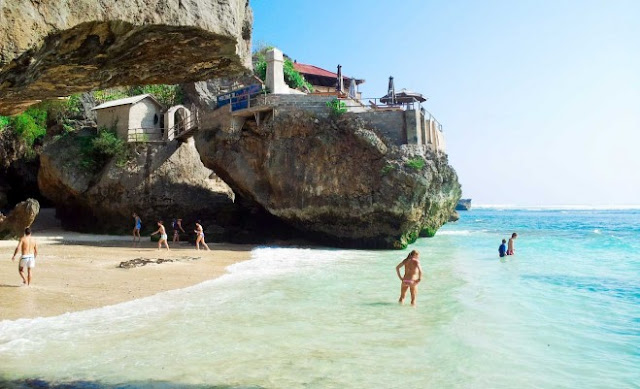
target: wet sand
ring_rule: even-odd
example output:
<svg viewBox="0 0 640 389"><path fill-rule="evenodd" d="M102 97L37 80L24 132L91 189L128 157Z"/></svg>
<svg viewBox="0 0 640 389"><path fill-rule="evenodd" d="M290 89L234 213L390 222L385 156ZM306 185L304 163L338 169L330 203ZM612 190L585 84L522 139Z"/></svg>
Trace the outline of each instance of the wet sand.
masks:
<svg viewBox="0 0 640 389"><path fill-rule="evenodd" d="M49 230L46 237L35 235L39 246L39 255L36 261L31 287L21 286L22 281L18 273L19 253L14 263L10 260L18 241L0 241L0 320L51 316L115 304L156 294L160 292L187 287L215 278L226 273L226 267L234 263L249 259L252 246L208 243L212 251L196 251L192 245L186 242L178 245L170 243L171 251L157 251L157 244L144 237L140 248L131 248L131 237L121 237L80 234L65 232L53 233ZM154 260L161 259L171 259L177 261L126 269L118 268L119 263L137 258Z"/></svg>

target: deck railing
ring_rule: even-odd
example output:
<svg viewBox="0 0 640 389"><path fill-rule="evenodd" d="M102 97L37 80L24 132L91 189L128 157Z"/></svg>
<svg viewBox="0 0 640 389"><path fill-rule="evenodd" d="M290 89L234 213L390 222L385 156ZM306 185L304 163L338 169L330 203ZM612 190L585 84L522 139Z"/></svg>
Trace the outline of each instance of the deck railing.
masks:
<svg viewBox="0 0 640 389"><path fill-rule="evenodd" d="M164 141L164 128L158 128L154 127L152 128L134 128L128 130L128 142L135 143L159 143Z"/></svg>

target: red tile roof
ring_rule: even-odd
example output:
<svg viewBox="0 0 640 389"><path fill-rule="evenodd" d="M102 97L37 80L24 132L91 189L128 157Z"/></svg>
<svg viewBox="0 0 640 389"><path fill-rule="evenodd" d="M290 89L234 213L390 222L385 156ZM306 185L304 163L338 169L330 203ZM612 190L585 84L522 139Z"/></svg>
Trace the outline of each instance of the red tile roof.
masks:
<svg viewBox="0 0 640 389"><path fill-rule="evenodd" d="M332 72L318 67L313 65L305 64L294 62L294 69L304 75L310 75L331 78L337 78L337 73ZM343 75L344 81L350 80L350 77ZM356 79L356 82L360 83L365 80L360 80Z"/></svg>

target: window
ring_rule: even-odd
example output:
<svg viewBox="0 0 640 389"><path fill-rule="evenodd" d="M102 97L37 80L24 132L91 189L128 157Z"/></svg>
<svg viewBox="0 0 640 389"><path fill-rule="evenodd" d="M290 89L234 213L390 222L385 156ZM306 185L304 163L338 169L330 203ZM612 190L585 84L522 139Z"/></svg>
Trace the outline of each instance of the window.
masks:
<svg viewBox="0 0 640 389"><path fill-rule="evenodd" d="M154 114L154 125L157 125L159 121L159 119L158 114Z"/></svg>

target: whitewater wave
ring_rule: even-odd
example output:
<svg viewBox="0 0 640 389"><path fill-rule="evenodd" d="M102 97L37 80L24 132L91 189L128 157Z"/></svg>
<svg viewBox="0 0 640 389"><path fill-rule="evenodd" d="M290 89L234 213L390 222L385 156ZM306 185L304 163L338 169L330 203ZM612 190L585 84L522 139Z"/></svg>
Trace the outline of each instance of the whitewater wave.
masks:
<svg viewBox="0 0 640 389"><path fill-rule="evenodd" d="M437 232L437 235L469 235L473 232L469 230L441 230Z"/></svg>

